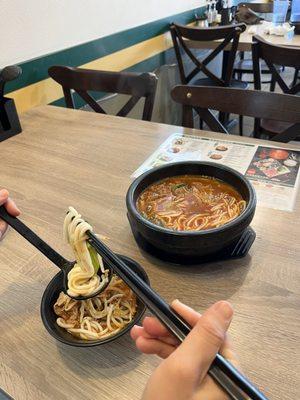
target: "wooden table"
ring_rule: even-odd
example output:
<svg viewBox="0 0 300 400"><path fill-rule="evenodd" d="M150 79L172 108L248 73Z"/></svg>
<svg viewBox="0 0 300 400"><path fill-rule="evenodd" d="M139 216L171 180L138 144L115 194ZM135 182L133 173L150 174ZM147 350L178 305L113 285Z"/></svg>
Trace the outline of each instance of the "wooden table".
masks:
<svg viewBox="0 0 300 400"><path fill-rule="evenodd" d="M259 35L269 42L273 44L283 46L287 46L300 47L300 35L295 35L290 39L288 39L283 36L278 36L266 34L264 32L265 27L268 22L264 22L261 24L256 26L256 34ZM250 26L248 26L245 32L243 32L240 36L238 48L239 51L251 51L251 47L253 34L249 33ZM189 47L197 49L214 49L219 45L219 41L197 41L185 40Z"/></svg>
<svg viewBox="0 0 300 400"><path fill-rule="evenodd" d="M300 259L299 236L300 197L294 213L282 212L258 207L252 226L257 231L257 238L248 256L244 259L197 267L171 266L149 258L139 251L132 236L126 217L125 196L132 173L159 144L175 131L219 138L223 135L171 126L46 106L31 110L21 117L23 133L1 143L0 185L8 188L22 210L22 219L59 251L70 257L69 252L62 240L62 223L67 206L73 205L93 223L96 231L109 237L108 244L116 251L134 258L144 266L149 275L153 287L167 300L178 298L200 311L217 300L228 299L235 307L235 315L230 331L241 359L244 372L273 400L298 399L300 393L299 370L300 315L299 270ZM57 342L47 333L40 319L39 309L42 293L57 269L14 231L10 231L0 245L1 252L0 263L1 274L0 287L0 387L17 400L26 400L139 399L147 379L159 361L157 357L140 355L128 335L114 344L86 349L68 347ZM250 139L234 137L242 142Z"/></svg>

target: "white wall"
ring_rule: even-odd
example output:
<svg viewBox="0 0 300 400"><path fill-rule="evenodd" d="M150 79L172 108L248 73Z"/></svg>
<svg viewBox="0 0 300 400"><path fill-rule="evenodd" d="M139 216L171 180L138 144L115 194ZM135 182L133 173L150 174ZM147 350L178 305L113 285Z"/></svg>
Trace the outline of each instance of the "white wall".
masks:
<svg viewBox="0 0 300 400"><path fill-rule="evenodd" d="M205 0L0 0L0 67L10 64L28 60L40 56L63 49L139 25L204 5Z"/></svg>

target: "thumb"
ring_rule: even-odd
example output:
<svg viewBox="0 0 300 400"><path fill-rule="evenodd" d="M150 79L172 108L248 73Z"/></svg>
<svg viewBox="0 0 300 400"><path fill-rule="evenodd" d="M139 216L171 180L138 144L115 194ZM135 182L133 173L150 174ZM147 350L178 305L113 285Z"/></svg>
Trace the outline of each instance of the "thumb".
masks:
<svg viewBox="0 0 300 400"><path fill-rule="evenodd" d="M227 301L220 301L211 306L202 316L189 334L183 342L173 353L169 358L172 358L176 365L180 367L185 376L188 376L193 379L193 376L199 382L204 378L217 353L225 340L226 334L231 322L233 314L232 306Z"/></svg>

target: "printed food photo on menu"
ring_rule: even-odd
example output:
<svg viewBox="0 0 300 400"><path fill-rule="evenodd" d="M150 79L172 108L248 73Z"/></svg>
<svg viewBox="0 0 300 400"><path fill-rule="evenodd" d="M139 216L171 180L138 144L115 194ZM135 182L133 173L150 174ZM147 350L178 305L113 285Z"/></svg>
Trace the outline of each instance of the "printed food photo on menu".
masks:
<svg viewBox="0 0 300 400"><path fill-rule="evenodd" d="M277 183L286 186L294 186L299 168L300 152L296 151L287 150L264 147L259 146L247 171L246 176L251 179L259 180L267 182Z"/></svg>

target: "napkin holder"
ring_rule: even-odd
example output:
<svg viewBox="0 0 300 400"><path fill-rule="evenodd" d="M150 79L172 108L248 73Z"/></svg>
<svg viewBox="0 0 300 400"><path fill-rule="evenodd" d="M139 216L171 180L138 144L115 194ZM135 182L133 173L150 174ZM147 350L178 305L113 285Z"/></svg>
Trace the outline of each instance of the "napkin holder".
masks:
<svg viewBox="0 0 300 400"><path fill-rule="evenodd" d="M21 126L15 105L14 100L3 96L0 100L0 142L9 138L21 132L22 130Z"/></svg>

